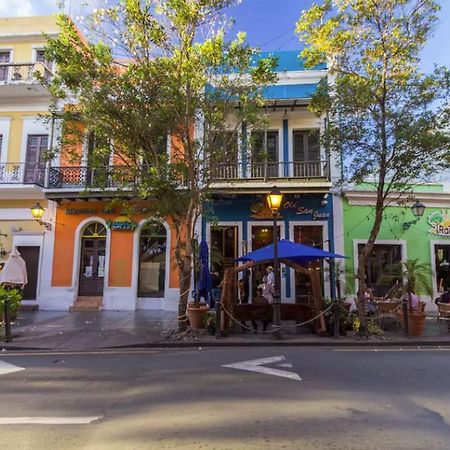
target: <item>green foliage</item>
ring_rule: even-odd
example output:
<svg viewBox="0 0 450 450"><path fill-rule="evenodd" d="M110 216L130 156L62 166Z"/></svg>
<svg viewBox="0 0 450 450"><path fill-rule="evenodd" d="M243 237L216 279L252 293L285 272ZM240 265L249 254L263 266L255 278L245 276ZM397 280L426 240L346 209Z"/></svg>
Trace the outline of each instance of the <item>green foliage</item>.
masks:
<svg viewBox="0 0 450 450"><path fill-rule="evenodd" d="M384 333L380 326L373 319L369 318L367 321L367 330L370 335L380 336L384 336ZM356 335L360 332L361 325L361 321L357 315L353 315L352 320L352 328Z"/></svg>
<svg viewBox="0 0 450 450"><path fill-rule="evenodd" d="M382 275L381 281L389 281L393 283L399 280L397 292L392 292L392 296L400 297L404 294L410 292L418 294L425 294L432 298L433 294L433 290L429 281L431 272L431 264L420 262L418 258L399 262L393 266L387 268L388 274Z"/></svg>
<svg viewBox="0 0 450 450"><path fill-rule="evenodd" d="M318 113L328 113L329 123L325 137L331 149L339 152L344 162L348 180L358 183L370 178L381 191L383 203L389 191L403 191L420 179L425 179L438 168L449 163L450 138L448 126L449 114L449 71L445 68L438 68L431 74L422 74L418 67L420 52L437 23L438 4L433 0L376 0L368 2L357 0L328 0L303 13L297 27L300 39L307 45L302 53L308 67L312 67L319 63L328 62L330 78L322 83L313 100L311 108Z"/></svg>
<svg viewBox="0 0 450 450"><path fill-rule="evenodd" d="M47 56L57 64L58 72L49 84L56 101L54 108L61 114L60 102L75 99L76 105L65 107L62 113L65 131L62 144L63 152L76 159L79 146L87 132L93 133L100 144L92 147L91 166L100 169L105 166L105 158L112 149L115 158L123 167L108 173L100 188L106 188L111 177L126 198L135 197L146 202L149 216L168 218L176 232L175 253L179 269L183 274L181 291L187 296L192 258L191 244L196 222L208 193L211 163L224 160L226 149L216 137L229 129L239 131L243 122L259 128L264 122L262 89L275 81L273 58L257 60L256 51L245 43L245 34L240 32L233 41L226 38L231 23L223 17L222 9L236 3L232 0L120 0L98 9L85 21L89 30L88 41L84 40L70 19L63 15L57 17L61 32L57 37L48 37ZM171 143L165 144L165 136L172 136Z"/></svg>
<svg viewBox="0 0 450 450"><path fill-rule="evenodd" d="M359 297L362 301L366 280L366 263L379 233L385 207L411 191L413 185L425 180L450 164L450 130L448 126L450 119L450 71L444 67L436 68L432 74L423 74L418 67L421 50L436 26L439 6L435 0L326 0L302 13L296 30L305 47L301 54L308 68L326 61L329 69L328 78L322 82L310 105L310 110L327 117L327 125L323 137L326 147L336 153L342 164L345 179L357 185L365 181L372 181L376 191L374 222L367 241L358 258ZM361 305L360 320L364 330L365 314Z"/></svg>
<svg viewBox="0 0 450 450"><path fill-rule="evenodd" d="M22 291L17 288L11 288L0 285L0 313L3 313L5 301L9 301L11 313L15 313L19 309L22 298Z"/></svg>

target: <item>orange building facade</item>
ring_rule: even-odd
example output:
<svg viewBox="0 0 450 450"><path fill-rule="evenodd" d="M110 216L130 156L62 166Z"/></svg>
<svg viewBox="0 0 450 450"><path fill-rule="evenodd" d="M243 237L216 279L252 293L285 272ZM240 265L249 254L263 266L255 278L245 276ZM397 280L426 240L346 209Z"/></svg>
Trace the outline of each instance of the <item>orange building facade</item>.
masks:
<svg viewBox="0 0 450 450"><path fill-rule="evenodd" d="M54 224L51 281L48 299L43 302L55 309L76 309L82 307L128 310L141 309L158 309L173 310L177 309L178 293L178 274L172 244L175 240L174 233L168 221L156 220L140 214L130 216L122 214L119 208L111 208L108 201L59 201L56 206Z"/></svg>

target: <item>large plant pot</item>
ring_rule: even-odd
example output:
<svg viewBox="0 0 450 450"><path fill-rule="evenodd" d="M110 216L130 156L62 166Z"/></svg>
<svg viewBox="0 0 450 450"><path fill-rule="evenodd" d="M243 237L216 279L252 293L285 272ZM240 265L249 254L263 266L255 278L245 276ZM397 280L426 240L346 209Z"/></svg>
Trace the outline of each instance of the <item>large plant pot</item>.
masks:
<svg viewBox="0 0 450 450"><path fill-rule="evenodd" d="M426 319L426 315L424 311L409 311L408 314L408 320L409 336L419 336L423 335ZM401 309L397 314L400 324L404 330L403 315Z"/></svg>
<svg viewBox="0 0 450 450"><path fill-rule="evenodd" d="M194 306L194 303L189 303L187 308L189 321L191 328L198 329L205 328L205 318L206 314L209 310L209 306L205 304L201 304L197 307Z"/></svg>
<svg viewBox="0 0 450 450"><path fill-rule="evenodd" d="M426 318L426 314L422 311L418 311L416 312L411 312L408 314L409 334L411 336L419 336L423 335L425 324Z"/></svg>

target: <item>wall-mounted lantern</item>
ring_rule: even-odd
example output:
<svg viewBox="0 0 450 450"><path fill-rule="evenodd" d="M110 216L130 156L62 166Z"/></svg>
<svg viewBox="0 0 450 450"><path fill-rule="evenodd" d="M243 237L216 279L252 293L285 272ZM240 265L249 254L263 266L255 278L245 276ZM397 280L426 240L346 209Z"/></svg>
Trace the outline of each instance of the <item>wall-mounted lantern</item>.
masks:
<svg viewBox="0 0 450 450"><path fill-rule="evenodd" d="M419 218L423 216L425 209L426 208L424 204L420 202L416 199L416 200L412 206L411 205L411 210L415 218L415 220L403 223L403 229L404 231L409 230L410 227L418 222Z"/></svg>
<svg viewBox="0 0 450 450"><path fill-rule="evenodd" d="M38 202L31 208L31 212L34 219L42 226L46 229L46 230L51 231L52 227L50 223L46 221L42 220L42 218L45 212L45 209L41 206L39 202Z"/></svg>

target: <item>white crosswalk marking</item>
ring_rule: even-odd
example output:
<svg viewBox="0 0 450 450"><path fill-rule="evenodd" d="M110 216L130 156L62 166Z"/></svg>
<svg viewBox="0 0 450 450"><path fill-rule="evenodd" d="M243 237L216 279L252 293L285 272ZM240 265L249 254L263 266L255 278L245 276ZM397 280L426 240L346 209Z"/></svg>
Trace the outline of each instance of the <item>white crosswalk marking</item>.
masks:
<svg viewBox="0 0 450 450"><path fill-rule="evenodd" d="M49 425L69 425L88 424L93 422L102 418L102 416L93 416L89 417L8 417L0 418L0 425L22 425L26 424Z"/></svg>
<svg viewBox="0 0 450 450"><path fill-rule="evenodd" d="M25 370L23 367L16 366L12 364L7 363L1 360L0 361L0 376L3 375L9 374L20 371Z"/></svg>

